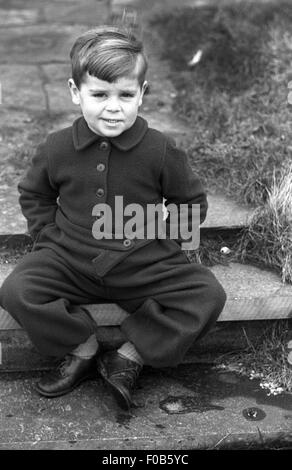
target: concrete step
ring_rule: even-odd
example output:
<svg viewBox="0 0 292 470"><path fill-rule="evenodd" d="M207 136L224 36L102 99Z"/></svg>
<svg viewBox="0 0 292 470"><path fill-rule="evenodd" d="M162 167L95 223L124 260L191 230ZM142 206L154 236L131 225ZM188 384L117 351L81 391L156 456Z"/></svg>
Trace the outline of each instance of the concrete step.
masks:
<svg viewBox="0 0 292 470"><path fill-rule="evenodd" d="M212 356L247 347L246 332L248 328L248 338L257 338L266 322L291 318L292 306L292 286L282 284L277 274L250 266L232 263L228 266L218 265L211 269L227 291L227 301L215 327L203 340L190 349L189 354L185 361L209 360ZM6 310L0 308L0 333L1 359L0 370L16 370L45 368L50 366L51 360L42 357L35 351L26 334ZM128 314L116 304L86 305L95 320L97 327L96 332L99 342L107 349L120 346L125 339L118 327ZM0 285L15 265L3 263L0 267Z"/></svg>
<svg viewBox="0 0 292 470"><path fill-rule="evenodd" d="M244 206L242 206L227 198L223 195L209 194L208 199L209 207L207 217L202 226L210 228L215 227L224 227L228 228L246 226L253 214L253 210ZM16 186L6 186L2 185L0 189L1 216L0 225L0 235L9 235L25 233L27 229L27 224L25 219L21 212L18 200L19 195Z"/></svg>
<svg viewBox="0 0 292 470"><path fill-rule="evenodd" d="M220 282L223 286L227 294L227 301L218 321L236 321L281 319L290 318L292 313L292 286L287 284L283 284L277 274L248 265L244 265L237 263L231 263L227 266L223 265L217 265L210 268ZM116 304L103 304L101 305L88 305L86 306L95 320L98 326L108 326L119 325L128 314ZM10 316L7 312L2 309L0 311L0 329L16 329L20 327ZM5 264L0 266L0 285L15 265Z"/></svg>
<svg viewBox="0 0 292 470"><path fill-rule="evenodd" d="M207 197L209 206L206 219L202 225L202 227L206 227L210 228L215 227L223 227L227 228L238 227L242 226L243 227L248 225L251 219L255 209L245 206L241 205L221 194L213 194L209 193Z"/></svg>
<svg viewBox="0 0 292 470"><path fill-rule="evenodd" d="M184 358L183 363L214 363L222 355L229 354L243 350L248 346L247 337L249 342L255 345L265 329L274 325L275 321L257 321L249 322L242 321L240 322L219 322L210 330L206 336L192 346ZM9 371L24 371L45 370L51 368L54 363L54 359L40 355L31 343L25 331L21 329L8 330L0 330L0 344L1 348L0 361L0 372ZM125 338L121 332L119 325L115 326L100 326L96 328L96 337L103 350L115 349L121 346L125 342Z"/></svg>

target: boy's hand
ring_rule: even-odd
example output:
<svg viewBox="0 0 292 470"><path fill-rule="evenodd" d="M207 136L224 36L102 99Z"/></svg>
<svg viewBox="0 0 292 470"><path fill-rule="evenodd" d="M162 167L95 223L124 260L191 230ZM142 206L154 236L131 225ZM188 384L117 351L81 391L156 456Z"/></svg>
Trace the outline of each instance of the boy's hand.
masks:
<svg viewBox="0 0 292 470"><path fill-rule="evenodd" d="M34 239L44 226L55 221L55 216L58 205L57 201L58 195L58 191L52 186L49 174L47 155L46 148L46 144L40 144L27 172L18 185L18 190L20 194L19 201L23 213L27 220L28 226L28 230L32 237Z"/></svg>

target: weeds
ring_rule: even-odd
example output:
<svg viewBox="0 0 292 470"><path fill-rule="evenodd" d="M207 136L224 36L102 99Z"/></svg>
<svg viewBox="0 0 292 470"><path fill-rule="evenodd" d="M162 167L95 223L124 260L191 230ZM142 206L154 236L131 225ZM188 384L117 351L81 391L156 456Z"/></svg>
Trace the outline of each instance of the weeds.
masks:
<svg viewBox="0 0 292 470"><path fill-rule="evenodd" d="M266 329L258 340L256 344L252 344L247 337L247 346L246 350L236 354L219 357L216 367L234 371L253 379L260 379L260 385L263 389L267 390L268 394L276 395L283 392L292 392L292 369L288 362L287 357L288 354L287 347L289 336L289 320L284 321L282 319Z"/></svg>
<svg viewBox="0 0 292 470"><path fill-rule="evenodd" d="M274 175L279 176L284 168L289 157L289 153L285 145L280 140L271 142L251 136L246 139L244 135L237 137L236 142L225 143L221 142L216 144L216 152L211 144L206 144L202 146L201 143L195 143L189 149L189 157L193 167L199 173L204 184L226 194L232 198L235 194L238 201L242 204L260 205L264 203L268 197L268 193L273 181Z"/></svg>
<svg viewBox="0 0 292 470"><path fill-rule="evenodd" d="M217 233L207 237L202 236L199 249L195 252L190 252L189 256L192 261L201 263L207 266L237 262L253 265L262 268L268 268L280 274L283 283L292 283L292 165L282 168L282 172L274 173L272 186L270 190L266 187L266 202L255 211L248 226L236 231ZM228 247L228 254L223 254L220 249L224 246Z"/></svg>
<svg viewBox="0 0 292 470"><path fill-rule="evenodd" d="M285 171L277 182L275 176L273 185L270 191L268 191L268 198L264 206L260 207L255 213L243 235L240 245L240 260L246 263L252 260L262 265L272 267L278 271L281 275L282 281L292 283L292 164L286 173Z"/></svg>
<svg viewBox="0 0 292 470"><path fill-rule="evenodd" d="M227 1L191 8L184 8L156 17L152 23L165 40L164 58L168 60L172 67L171 76L177 90L175 110L193 130L193 139L187 150L192 167L200 176L205 186L213 191L222 192L241 203L259 207L250 225L244 232L241 239L236 238L231 243L231 256L222 256L220 252L220 241L202 240L199 252L190 255L192 259L208 265L231 261L238 261L272 269L280 272L283 282L292 282L292 216L292 179L290 167L292 146L291 125L291 107L288 103L288 84L292 78L291 60L292 46L291 22L292 16L292 3L286 0L278 2ZM201 58L194 66L190 67L190 60L199 50Z"/></svg>
<svg viewBox="0 0 292 470"><path fill-rule="evenodd" d="M291 27L292 5L289 1L259 3L242 1L237 3L221 2L219 6L215 4L193 8L178 9L170 14L164 14L155 18L152 23L165 40L164 56L172 66L171 78L177 89L177 96L174 109L184 119L193 130L193 141L188 150L189 156L193 167L205 181L207 187L224 192L242 203L258 205L265 203L268 191L272 185L274 172L280 172L285 164L291 157L292 142L291 131L291 110L287 102L288 84L292 77L291 61L292 41ZM190 68L188 64L193 55L200 50L203 56L196 66Z"/></svg>

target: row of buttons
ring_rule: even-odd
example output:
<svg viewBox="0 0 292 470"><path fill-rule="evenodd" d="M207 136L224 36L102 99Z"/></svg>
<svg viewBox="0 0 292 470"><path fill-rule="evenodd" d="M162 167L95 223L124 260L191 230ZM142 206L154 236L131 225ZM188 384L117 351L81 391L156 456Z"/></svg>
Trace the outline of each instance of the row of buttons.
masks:
<svg viewBox="0 0 292 470"><path fill-rule="evenodd" d="M100 149L103 150L107 150L109 147L109 143L106 141L102 141L99 146ZM98 172L102 172L105 170L105 166L103 163L99 163L96 168ZM99 197L103 197L104 195L104 190L101 188L99 188L96 193L97 196Z"/></svg>
<svg viewBox="0 0 292 470"><path fill-rule="evenodd" d="M109 143L106 141L102 141L99 146L100 149L105 151L106 150L109 148ZM105 166L103 163L99 163L96 168L98 170L96 171L102 172L105 170ZM125 247L129 247L132 245L132 241L130 239L126 239L122 242ZM99 188L96 193L97 196L100 197L104 196L104 190L101 188Z"/></svg>

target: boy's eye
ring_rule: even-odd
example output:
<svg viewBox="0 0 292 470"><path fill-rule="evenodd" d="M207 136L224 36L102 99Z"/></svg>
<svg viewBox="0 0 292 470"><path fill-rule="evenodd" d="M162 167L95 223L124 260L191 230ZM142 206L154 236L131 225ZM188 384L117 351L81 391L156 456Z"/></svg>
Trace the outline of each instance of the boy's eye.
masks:
<svg viewBox="0 0 292 470"><path fill-rule="evenodd" d="M129 98L134 97L134 95L135 94L131 93L124 92L123 94L122 92L122 97Z"/></svg>
<svg viewBox="0 0 292 470"><path fill-rule="evenodd" d="M97 92L92 94L92 96L96 98L106 98L107 96L108 95L104 92ZM123 98L132 98L136 95L134 93L128 92L123 92L119 95Z"/></svg>

